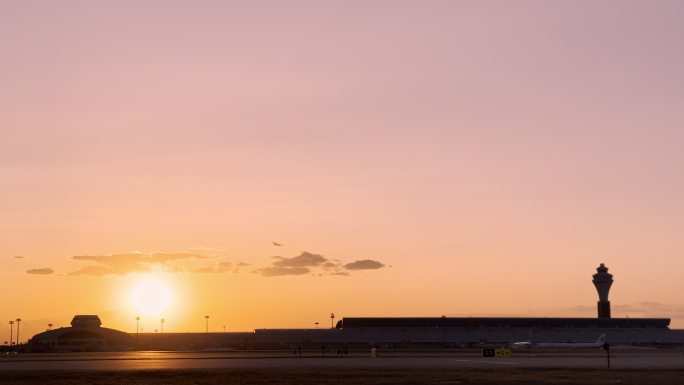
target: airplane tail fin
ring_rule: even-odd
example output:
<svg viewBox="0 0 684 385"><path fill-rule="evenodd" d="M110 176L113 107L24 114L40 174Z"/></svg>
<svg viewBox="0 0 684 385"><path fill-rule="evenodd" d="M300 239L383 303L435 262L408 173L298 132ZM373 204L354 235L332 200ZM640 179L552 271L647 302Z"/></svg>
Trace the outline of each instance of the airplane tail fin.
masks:
<svg viewBox="0 0 684 385"><path fill-rule="evenodd" d="M604 333L600 335L596 342L597 344L601 344L601 345L605 343L606 339L606 334Z"/></svg>

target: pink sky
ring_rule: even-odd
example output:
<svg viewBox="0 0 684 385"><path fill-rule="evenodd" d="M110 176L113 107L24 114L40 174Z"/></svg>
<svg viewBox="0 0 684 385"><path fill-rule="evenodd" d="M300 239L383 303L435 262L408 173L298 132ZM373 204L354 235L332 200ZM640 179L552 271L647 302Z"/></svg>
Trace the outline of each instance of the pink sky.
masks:
<svg viewBox="0 0 684 385"><path fill-rule="evenodd" d="M25 318L28 332L40 330L47 321L63 325L76 313L100 313L106 326L130 330L136 310L117 295L151 274L133 270L111 275L69 275L93 263L71 257L192 252L201 257L145 264L175 289L176 299L167 326L171 332L202 329L204 313L235 331L263 327L309 327L334 312L340 316L530 315L593 316L596 297L590 280L596 266L605 261L617 279L611 294L615 316L668 316L676 327L684 327L683 281L684 175L684 47L684 3L676 1L346 1L342 2L104 1L2 1L0 9L0 279L15 295L0 297L0 319ZM337 266L300 275L263 276L278 260L270 257L294 258L305 251ZM220 266L221 262L244 263L239 272L192 273ZM380 261L382 269L348 270L343 266L358 260ZM54 269L54 274L26 274L27 269Z"/></svg>

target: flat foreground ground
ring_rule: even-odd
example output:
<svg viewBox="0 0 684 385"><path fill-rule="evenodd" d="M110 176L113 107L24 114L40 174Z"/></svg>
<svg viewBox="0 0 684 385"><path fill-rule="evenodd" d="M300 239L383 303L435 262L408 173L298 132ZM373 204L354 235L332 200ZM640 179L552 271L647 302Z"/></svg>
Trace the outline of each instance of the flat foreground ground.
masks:
<svg viewBox="0 0 684 385"><path fill-rule="evenodd" d="M382 385L391 384L428 385L471 384L529 384L533 385L554 384L570 384L643 385L647 384L680 385L684 382L684 370L620 370L564 369L515 369L505 368L496 370L459 368L453 369L438 369L336 368L289 369L281 368L266 368L262 369L176 370L56 371L24 372L12 371L0 373L0 383L4 385L85 385L158 385L269 384L296 385L355 384Z"/></svg>
<svg viewBox="0 0 684 385"><path fill-rule="evenodd" d="M385 352L378 358L371 358L367 353L355 352L347 356L322 356L310 351L301 358L289 352L137 352L107 353L27 354L0 355L0 385L82 385L134 385L293 384L363 384L376 385L397 384L420 385L477 384L604 384L609 385L684 384L684 353L680 350L626 351L611 353L611 369L607 368L606 352L599 351L515 352L508 358L483 358L480 351L434 352Z"/></svg>
<svg viewBox="0 0 684 385"><path fill-rule="evenodd" d="M356 353L346 357L334 356L306 355L301 358L286 352L152 352L29 354L6 355L0 357L0 385L6 372L53 371L104 371L173 370L294 369L484 369L606 369L608 364L605 352L599 350L594 352L514 352L510 358L483 358L480 352L437 352L427 355L423 353L395 353L385 352L378 358L372 358L367 354ZM611 368L620 370L643 369L684 370L684 353L680 350L665 351L630 351L611 354L610 362Z"/></svg>

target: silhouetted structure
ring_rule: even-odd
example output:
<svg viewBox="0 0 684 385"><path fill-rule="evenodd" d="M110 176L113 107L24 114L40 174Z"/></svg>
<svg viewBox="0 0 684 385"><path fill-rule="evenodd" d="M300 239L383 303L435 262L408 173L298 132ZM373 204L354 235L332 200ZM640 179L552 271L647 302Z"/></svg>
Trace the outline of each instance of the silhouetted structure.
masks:
<svg viewBox="0 0 684 385"><path fill-rule="evenodd" d="M630 318L608 319L601 318L521 317L405 317L389 318L385 317L369 318L345 317L336 324L337 329L360 328L459 328L473 330L485 328L494 328L498 329L517 328L527 329L534 328L542 329L547 328L577 329L616 328L669 328L670 319L664 318Z"/></svg>
<svg viewBox="0 0 684 385"><path fill-rule="evenodd" d="M20 341L19 336L20 328L20 324L22 320L21 318L18 318L14 321L16 321L17 328L16 335L16 345L19 345Z"/></svg>
<svg viewBox="0 0 684 385"><path fill-rule="evenodd" d="M59 352L102 351L127 350L133 347L133 337L127 333L109 328L102 328L100 318L96 315L76 315L71 322L71 327L64 327L47 331L33 336L29 342L30 351Z"/></svg>
<svg viewBox="0 0 684 385"><path fill-rule="evenodd" d="M10 328L10 335L9 344L12 345L13 343L13 326L15 321L14 320L10 320L9 322Z"/></svg>
<svg viewBox="0 0 684 385"><path fill-rule="evenodd" d="M599 301L597 302L598 314L598 318L611 318L610 302L608 299L609 290L613 282L612 274L608 274L608 269L602 262L597 269L597 273L593 275L593 283L599 295Z"/></svg>

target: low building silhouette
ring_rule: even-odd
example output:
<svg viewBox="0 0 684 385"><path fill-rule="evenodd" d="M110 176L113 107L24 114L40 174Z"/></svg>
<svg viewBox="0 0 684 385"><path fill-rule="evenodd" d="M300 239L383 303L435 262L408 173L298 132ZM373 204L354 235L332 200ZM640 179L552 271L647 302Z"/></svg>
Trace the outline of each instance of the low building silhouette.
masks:
<svg viewBox="0 0 684 385"><path fill-rule="evenodd" d="M30 351L37 352L72 352L95 351L115 351L133 349L134 338L127 333L113 329L101 327L101 321L97 315L76 315L71 322L71 327L64 327L47 331L37 334L30 339L28 343Z"/></svg>

